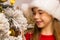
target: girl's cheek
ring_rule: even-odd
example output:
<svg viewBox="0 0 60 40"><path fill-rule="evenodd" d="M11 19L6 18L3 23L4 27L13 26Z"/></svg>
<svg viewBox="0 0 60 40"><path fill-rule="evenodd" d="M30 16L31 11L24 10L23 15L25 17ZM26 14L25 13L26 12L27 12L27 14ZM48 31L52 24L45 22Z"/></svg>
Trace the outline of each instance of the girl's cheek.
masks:
<svg viewBox="0 0 60 40"><path fill-rule="evenodd" d="M49 16L45 15L41 17L44 22L50 22L51 20L51 18Z"/></svg>

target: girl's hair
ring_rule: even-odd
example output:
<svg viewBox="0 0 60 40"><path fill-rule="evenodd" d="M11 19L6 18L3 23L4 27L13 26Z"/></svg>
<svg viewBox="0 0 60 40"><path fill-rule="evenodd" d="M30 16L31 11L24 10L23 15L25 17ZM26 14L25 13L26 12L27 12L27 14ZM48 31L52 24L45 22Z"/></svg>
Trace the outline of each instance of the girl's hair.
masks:
<svg viewBox="0 0 60 40"><path fill-rule="evenodd" d="M33 37L32 40L38 40L38 35L40 34L41 30L41 28L38 28L36 24L35 24L33 33Z"/></svg>

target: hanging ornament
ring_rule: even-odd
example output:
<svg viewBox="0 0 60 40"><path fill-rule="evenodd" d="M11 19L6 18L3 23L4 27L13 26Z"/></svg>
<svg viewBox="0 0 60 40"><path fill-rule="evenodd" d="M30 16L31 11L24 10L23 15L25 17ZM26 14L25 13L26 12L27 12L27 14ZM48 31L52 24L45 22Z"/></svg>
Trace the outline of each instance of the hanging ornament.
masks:
<svg viewBox="0 0 60 40"><path fill-rule="evenodd" d="M1 3L8 1L6 0L0 0Z"/></svg>
<svg viewBox="0 0 60 40"><path fill-rule="evenodd" d="M15 4L15 0L10 0L11 7L12 6Z"/></svg>
<svg viewBox="0 0 60 40"><path fill-rule="evenodd" d="M0 4L0 12L2 12L2 6Z"/></svg>

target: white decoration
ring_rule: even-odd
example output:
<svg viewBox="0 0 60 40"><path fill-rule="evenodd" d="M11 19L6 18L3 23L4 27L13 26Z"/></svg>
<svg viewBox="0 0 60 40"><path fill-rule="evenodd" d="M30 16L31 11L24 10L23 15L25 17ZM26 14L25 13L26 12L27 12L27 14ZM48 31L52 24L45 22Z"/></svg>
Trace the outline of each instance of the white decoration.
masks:
<svg viewBox="0 0 60 40"><path fill-rule="evenodd" d="M27 24L27 19L24 16L22 11L18 9L14 10L10 8L5 9L5 15L3 13L0 14L0 29L3 31L3 34L0 34L1 36L0 36L0 40L22 40L22 34L21 35L18 35L18 37L10 36L9 34L11 33L9 30L10 28L9 28L9 23L8 22L10 19L12 19L13 23L15 25L16 28L19 28L19 29L22 32L22 31L25 31L27 28L28 24ZM5 16L7 16L5 17ZM7 18L6 18L7 17ZM5 33L4 33L5 32Z"/></svg>
<svg viewBox="0 0 60 40"><path fill-rule="evenodd" d="M0 30L4 30L2 31L7 32L9 31L9 25L8 20L3 13L0 13Z"/></svg>

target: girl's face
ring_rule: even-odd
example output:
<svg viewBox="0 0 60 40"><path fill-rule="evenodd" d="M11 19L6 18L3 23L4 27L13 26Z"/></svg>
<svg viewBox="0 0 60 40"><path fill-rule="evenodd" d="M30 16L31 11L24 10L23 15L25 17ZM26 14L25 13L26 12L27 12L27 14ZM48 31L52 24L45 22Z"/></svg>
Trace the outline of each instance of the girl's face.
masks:
<svg viewBox="0 0 60 40"><path fill-rule="evenodd" d="M43 28L47 26L48 26L49 23L52 22L52 16L50 15L46 12L36 7L34 8L32 8L33 16L34 19L36 24L37 24L38 28Z"/></svg>

